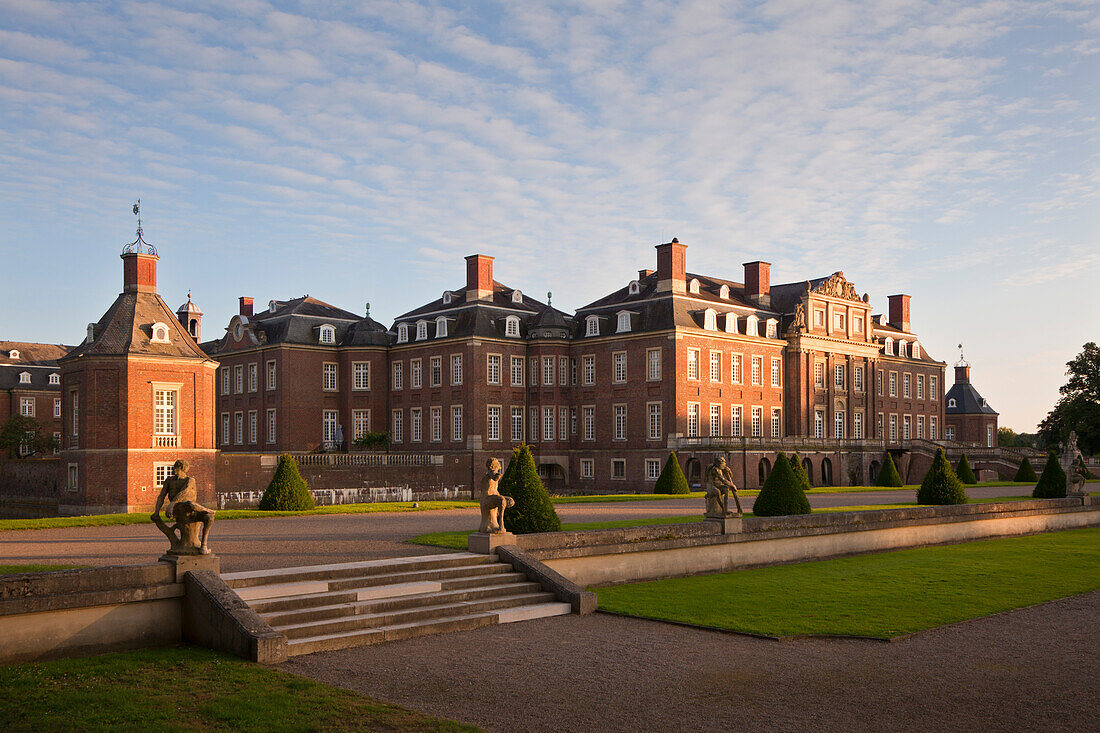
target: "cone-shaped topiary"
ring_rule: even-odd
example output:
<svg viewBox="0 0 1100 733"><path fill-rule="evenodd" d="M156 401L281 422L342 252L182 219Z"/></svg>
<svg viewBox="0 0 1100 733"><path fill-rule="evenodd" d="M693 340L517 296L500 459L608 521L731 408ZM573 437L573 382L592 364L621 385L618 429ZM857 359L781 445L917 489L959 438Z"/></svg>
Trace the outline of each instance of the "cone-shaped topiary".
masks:
<svg viewBox="0 0 1100 733"><path fill-rule="evenodd" d="M307 484L300 474L297 462L288 452L281 456L275 472L258 505L259 510L301 511L315 508L315 503Z"/></svg>
<svg viewBox="0 0 1100 733"><path fill-rule="evenodd" d="M1041 475L1031 495L1035 498L1065 498L1067 494L1067 478L1065 472L1062 468L1055 453L1051 451Z"/></svg>
<svg viewBox="0 0 1100 733"><path fill-rule="evenodd" d="M685 476L678 462L678 458L674 452L670 452L669 456L658 479L654 485L654 494L689 494L690 490Z"/></svg>
<svg viewBox="0 0 1100 733"><path fill-rule="evenodd" d="M978 482L970 467L967 457L964 453L960 458L957 465L956 470L957 477L965 484L970 485L977 484Z"/></svg>
<svg viewBox="0 0 1100 733"><path fill-rule="evenodd" d="M1015 482L1034 482L1038 480L1038 478L1028 458L1025 456L1013 480Z"/></svg>
<svg viewBox="0 0 1100 733"><path fill-rule="evenodd" d="M925 476L917 493L917 503L924 505L936 505L965 504L967 500L964 485L947 460L942 448L938 448L931 466Z"/></svg>
<svg viewBox="0 0 1100 733"><path fill-rule="evenodd" d="M789 458L790 465L803 490L806 491L811 488L809 478L797 454L793 453Z"/></svg>
<svg viewBox="0 0 1100 733"><path fill-rule="evenodd" d="M876 486L885 487L899 487L903 486L902 480L890 453L886 451L882 466L878 473L875 483Z"/></svg>
<svg viewBox="0 0 1100 733"><path fill-rule="evenodd" d="M548 494L539 477L529 446L523 445L513 449L512 457L507 468L498 485L498 491L503 495L512 497L516 504L505 511L505 526L508 531L520 534L555 531L561 530L561 523Z"/></svg>
<svg viewBox="0 0 1100 733"><path fill-rule="evenodd" d="M753 513L758 516L778 516L811 513L811 508L800 483L793 470L790 462L783 452L779 452L774 467L771 471L753 505Z"/></svg>

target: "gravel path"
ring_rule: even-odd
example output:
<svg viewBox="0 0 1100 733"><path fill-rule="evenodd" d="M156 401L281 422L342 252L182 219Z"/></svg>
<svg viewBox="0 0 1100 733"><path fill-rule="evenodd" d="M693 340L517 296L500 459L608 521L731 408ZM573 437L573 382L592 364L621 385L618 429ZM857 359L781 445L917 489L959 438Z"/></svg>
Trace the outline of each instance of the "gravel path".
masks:
<svg viewBox="0 0 1100 733"><path fill-rule="evenodd" d="M892 644L835 640L769 641L601 614L559 617L293 658L282 669L425 712L504 732L545 731L825 731L1063 731L1098 730L1095 703L1100 690L1095 667L1100 655L1100 593L1096 592L929 631Z"/></svg>
<svg viewBox="0 0 1100 733"><path fill-rule="evenodd" d="M405 544L403 540L427 532L468 529L478 526L478 509L347 515L322 515L214 522L210 542L226 572L437 553L449 550ZM135 564L154 561L166 548L166 540L151 524L102 527L92 527L0 532L0 564L52 563L82 565ZM559 505L556 509L564 522L607 521L693 514L703 512L703 499L672 499L656 501L567 504ZM913 491L810 495L811 504L816 507L894 503L914 500ZM972 498L1029 494L1030 487L981 487L968 490ZM753 498L745 498L744 507L750 509Z"/></svg>

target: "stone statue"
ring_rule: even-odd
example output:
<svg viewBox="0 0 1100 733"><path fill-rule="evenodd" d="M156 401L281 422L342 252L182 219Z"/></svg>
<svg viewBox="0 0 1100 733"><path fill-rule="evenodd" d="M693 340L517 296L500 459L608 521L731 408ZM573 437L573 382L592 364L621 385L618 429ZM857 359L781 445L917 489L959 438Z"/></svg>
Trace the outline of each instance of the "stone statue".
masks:
<svg viewBox="0 0 1100 733"><path fill-rule="evenodd" d="M486 463L487 470L479 482L481 515L480 533L505 533L504 516L505 509L514 506L515 500L511 497L501 495L496 487L503 473L500 462L495 458L490 458Z"/></svg>
<svg viewBox="0 0 1100 733"><path fill-rule="evenodd" d="M727 465L724 457L718 456L707 470L705 476L704 485L706 493L706 517L723 518L733 516L741 517L743 513L731 471ZM728 500L732 493L737 509L735 515L728 510Z"/></svg>
<svg viewBox="0 0 1100 733"><path fill-rule="evenodd" d="M1075 495L1080 496L1085 495L1085 477L1078 465L1078 460L1083 460L1077 446L1077 437L1075 431L1071 431L1062 452L1059 462L1066 475L1067 481L1067 496Z"/></svg>
<svg viewBox="0 0 1100 733"><path fill-rule="evenodd" d="M172 475L164 480L163 487L157 499L154 512L151 516L153 523L169 538L171 545L167 555L210 555L207 543L210 527L216 512L196 503L197 491L195 479L187 475L189 465L184 460L177 460L172 467ZM169 526L161 517L161 510L166 499L170 502L164 509L166 516L175 521Z"/></svg>
<svg viewBox="0 0 1100 733"><path fill-rule="evenodd" d="M786 332L792 334L796 334L805 331L806 327L805 312L802 303L798 303L796 306L794 317Z"/></svg>

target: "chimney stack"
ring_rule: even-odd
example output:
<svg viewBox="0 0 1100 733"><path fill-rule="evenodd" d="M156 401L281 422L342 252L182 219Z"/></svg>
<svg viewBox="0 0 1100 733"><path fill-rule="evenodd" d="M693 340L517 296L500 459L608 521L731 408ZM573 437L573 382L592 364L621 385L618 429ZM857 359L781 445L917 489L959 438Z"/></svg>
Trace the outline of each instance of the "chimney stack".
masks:
<svg viewBox="0 0 1100 733"><path fill-rule="evenodd" d="M673 238L671 242L657 245L657 292L665 292L682 293L686 292L686 245L680 244L678 238Z"/></svg>
<svg viewBox="0 0 1100 733"><path fill-rule="evenodd" d="M253 317L254 307L253 309L254 298L243 296L239 298L239 315L249 318Z"/></svg>
<svg viewBox="0 0 1100 733"><path fill-rule="evenodd" d="M655 271L650 269L642 269L638 270L638 280L640 281L653 274Z"/></svg>
<svg viewBox="0 0 1100 733"><path fill-rule="evenodd" d="M129 252L121 255L124 263L124 292L135 292L156 293L157 287L157 267L158 255L141 252Z"/></svg>
<svg viewBox="0 0 1100 733"><path fill-rule="evenodd" d="M467 302L475 300L491 300L493 292L493 257L479 254L475 254L466 257L467 269L467 275L466 298Z"/></svg>
<svg viewBox="0 0 1100 733"><path fill-rule="evenodd" d="M889 325L906 333L910 332L911 325L910 318L910 304L911 296L902 294L888 296L889 306Z"/></svg>
<svg viewBox="0 0 1100 733"><path fill-rule="evenodd" d="M970 384L970 364L956 364L955 368L955 382L959 383Z"/></svg>
<svg viewBox="0 0 1100 733"><path fill-rule="evenodd" d="M770 263L762 261L744 262L744 281L746 296L755 304L766 307L770 307Z"/></svg>

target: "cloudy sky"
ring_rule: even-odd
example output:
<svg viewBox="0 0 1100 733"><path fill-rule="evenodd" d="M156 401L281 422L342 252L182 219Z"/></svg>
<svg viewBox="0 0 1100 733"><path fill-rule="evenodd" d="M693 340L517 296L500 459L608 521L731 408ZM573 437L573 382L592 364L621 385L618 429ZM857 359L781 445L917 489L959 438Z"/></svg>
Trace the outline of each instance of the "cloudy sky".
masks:
<svg viewBox="0 0 1100 733"><path fill-rule="evenodd" d="M799 281L841 270L881 308L895 291L913 295L913 325L932 355L953 364L962 341L978 387L1010 427L1031 431L1055 400L1067 360L1100 335L1100 6L1093 0L696 2L310 2L64 3L41 0L0 0L0 338L76 343L121 289L120 247L133 238L132 200L142 198L145 236L161 249L160 291L174 308L190 290L206 314L205 337L220 336L241 294L263 302L308 294L388 323L397 315L464 283L463 256L477 251L496 256L496 279L571 310L621 285L656 260L652 246L675 236L688 245L689 270L740 280L743 261L769 259L773 282Z"/></svg>

